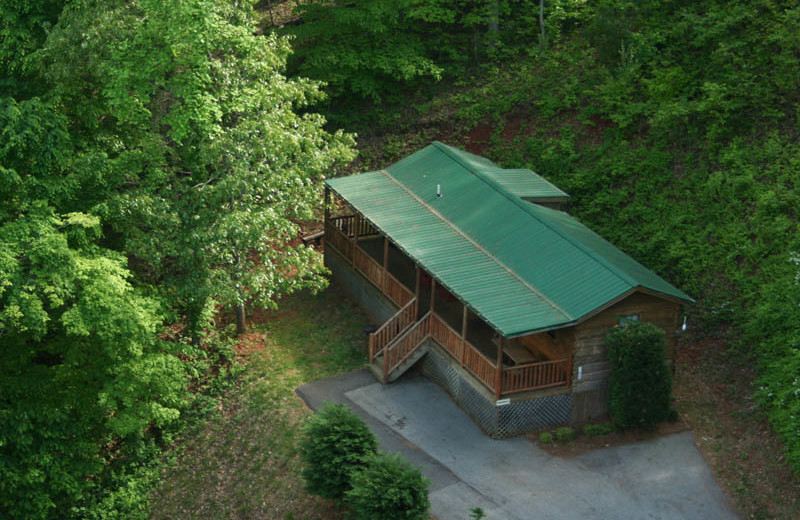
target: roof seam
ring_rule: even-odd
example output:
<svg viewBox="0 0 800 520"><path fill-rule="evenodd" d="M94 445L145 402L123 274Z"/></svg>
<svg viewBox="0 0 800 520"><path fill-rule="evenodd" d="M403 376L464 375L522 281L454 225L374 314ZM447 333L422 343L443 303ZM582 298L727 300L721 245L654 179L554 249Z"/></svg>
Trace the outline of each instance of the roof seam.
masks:
<svg viewBox="0 0 800 520"><path fill-rule="evenodd" d="M527 282L516 273L468 235L419 197L412 191L385 170L380 170L384 175L396 184L430 212L449 226L487 256L494 262L505 270L532 292L543 299L547 304L570 320L574 320L575 318Z"/></svg>
<svg viewBox="0 0 800 520"><path fill-rule="evenodd" d="M450 150L448 146L438 141L433 141L435 146L467 170L485 183L493 187L497 191L549 229L557 234L581 251L588 257L602 266L622 281L632 286L641 285L638 281L630 278L623 273L621 273L613 266L592 254L596 252L587 246L578 242L547 221L532 213L525 203L498 184L487 180L482 173L474 169L462 160Z"/></svg>
<svg viewBox="0 0 800 520"><path fill-rule="evenodd" d="M563 190L556 186L548 180L532 170L520 168L521 169L510 169L498 168L492 171L483 172L484 175L497 174L501 174L516 173L520 172L533 175L554 190L561 193L560 197L570 198L570 195L563 191ZM491 182L497 182L493 178Z"/></svg>
<svg viewBox="0 0 800 520"><path fill-rule="evenodd" d="M432 271L429 267L425 265L423 261L415 256L398 241L392 239L388 233L377 224L370 219L362 212L340 192L326 180L325 183L349 206L360 213L367 220L398 248L402 251L417 264L433 275ZM460 301L478 316L485 320L489 324L502 334L501 328L497 325L487 316L472 305L466 298L462 299L460 297ZM449 286L441 280L437 278L438 282L450 290ZM512 332L507 334L508 337L518 334L517 332ZM382 173L377 170L363 173ZM404 187L396 182L402 190Z"/></svg>

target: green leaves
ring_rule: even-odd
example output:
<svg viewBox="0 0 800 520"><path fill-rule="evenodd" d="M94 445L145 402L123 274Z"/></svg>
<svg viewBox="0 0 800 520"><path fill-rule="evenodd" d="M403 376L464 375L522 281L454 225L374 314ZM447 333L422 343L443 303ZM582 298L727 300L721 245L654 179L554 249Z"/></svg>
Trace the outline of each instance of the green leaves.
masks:
<svg viewBox="0 0 800 520"><path fill-rule="evenodd" d="M653 324L641 322L628 323L625 327L612 329L606 336L605 341L611 366L609 397L609 413L615 425L622 429L634 427L649 429L668 418L671 410L672 386L672 378L666 363L664 331Z"/></svg>
<svg viewBox="0 0 800 520"><path fill-rule="evenodd" d="M307 489L312 493L328 498L340 500L344 498L347 491L351 489L350 482L354 474L365 467L370 457L377 453L377 441L364 422L356 416L343 404L327 404L305 424L303 436L299 446L302 459L305 465L303 473Z"/></svg>
<svg viewBox="0 0 800 520"><path fill-rule="evenodd" d="M428 512L430 505L428 495L429 480L422 476L419 470L414 467L399 454L389 455L382 453L370 457L366 466L362 469L353 473L351 479L352 488L346 494L346 502L353 512L353 517L358 520L370 520L378 518L386 520L423 520L429 516Z"/></svg>
<svg viewBox="0 0 800 520"><path fill-rule="evenodd" d="M26 2L0 9L3 34L15 33L0 45L0 66L14 74L8 96L0 99L0 357L5 376L0 383L0 515L29 518L64 516L84 497L72 514L83 517L102 514L91 505L102 496L112 505L111 488L119 485L121 502L134 504L124 476L137 473L129 461L146 463L157 454L157 439L165 437L193 399L186 389L190 377L203 378L216 358L199 344L218 304L274 306L280 296L304 287L323 287L323 266L316 251L294 244L301 221L313 218L320 198L317 181L353 157L351 136L324 131L322 116L296 113L323 97L316 83L282 75L290 48L285 38L256 36L248 3L169 0L108 1L78 0L67 4ZM166 315L184 320L194 345L158 340ZM114 514L145 515L139 499L137 508Z"/></svg>

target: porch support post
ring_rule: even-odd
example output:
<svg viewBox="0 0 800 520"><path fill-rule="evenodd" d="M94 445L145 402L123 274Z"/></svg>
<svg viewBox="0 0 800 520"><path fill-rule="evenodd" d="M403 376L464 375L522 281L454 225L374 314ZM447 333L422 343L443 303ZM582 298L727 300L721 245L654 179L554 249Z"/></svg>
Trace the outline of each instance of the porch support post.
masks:
<svg viewBox="0 0 800 520"><path fill-rule="evenodd" d="M388 268L388 264L389 246L388 238L384 237L383 258L383 272L387 272Z"/></svg>
<svg viewBox="0 0 800 520"><path fill-rule="evenodd" d="M467 332L468 314L468 309L464 303L463 306L462 328L461 335L462 339L466 339Z"/></svg>
<svg viewBox="0 0 800 520"><path fill-rule="evenodd" d="M356 249L358 246L358 236L360 224L360 213L356 212L353 219L353 228L352 247L353 251L351 257L351 264L355 269L355 263Z"/></svg>
<svg viewBox="0 0 800 520"><path fill-rule="evenodd" d="M415 265L416 276L415 285L415 321L419 319L420 315L421 308L419 300L420 296L421 280L421 270L418 265Z"/></svg>
<svg viewBox="0 0 800 520"><path fill-rule="evenodd" d="M353 219L354 224L353 239L354 244L357 245L359 236L360 223L361 219L360 213L356 212L354 216L354 221Z"/></svg>
<svg viewBox="0 0 800 520"><path fill-rule="evenodd" d="M496 399L500 399L502 392L502 354L503 350L504 340L503 336L501 334L498 344L496 372L495 385L495 391Z"/></svg>
<svg viewBox="0 0 800 520"><path fill-rule="evenodd" d="M430 279L432 280L431 287L431 293L430 310L432 313L434 312L436 288L436 280L433 278Z"/></svg>

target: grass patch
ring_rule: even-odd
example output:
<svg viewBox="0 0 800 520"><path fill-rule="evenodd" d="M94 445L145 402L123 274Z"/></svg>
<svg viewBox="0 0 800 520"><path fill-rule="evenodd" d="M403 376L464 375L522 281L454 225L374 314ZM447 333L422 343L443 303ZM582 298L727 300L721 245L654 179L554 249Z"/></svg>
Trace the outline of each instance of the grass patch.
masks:
<svg viewBox="0 0 800 520"><path fill-rule="evenodd" d="M366 360L367 339L362 328L369 321L358 307L333 286L316 297L305 292L283 299L279 310L254 315L251 331L241 341L245 367L235 388L220 403L219 413L207 421L204 427L181 443L182 454L177 463L164 471L160 487L152 497L151 515L154 520L176 518L188 519L271 518L336 519L342 516L331 503L305 492L300 474L301 465L296 446L302 422L311 413L294 394L294 388L310 381L349 371L363 366Z"/></svg>

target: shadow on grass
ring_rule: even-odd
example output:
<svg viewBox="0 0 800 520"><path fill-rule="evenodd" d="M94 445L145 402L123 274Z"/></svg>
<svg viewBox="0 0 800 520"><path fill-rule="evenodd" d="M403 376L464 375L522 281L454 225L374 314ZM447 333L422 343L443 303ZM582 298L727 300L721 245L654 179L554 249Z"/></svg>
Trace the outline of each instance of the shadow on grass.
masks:
<svg viewBox="0 0 800 520"><path fill-rule="evenodd" d="M245 367L234 389L220 403L219 413L177 447L183 451L178 462L164 472L161 485L152 498L152 519L215 519L244 518L299 519L336 519L342 516L330 503L304 492L296 446L302 422L310 413L294 394L294 388L310 381L349 371L363 366L366 360L367 339L362 328L370 321L336 286L320 294L299 293L282 300L279 310L255 314L248 341Z"/></svg>

